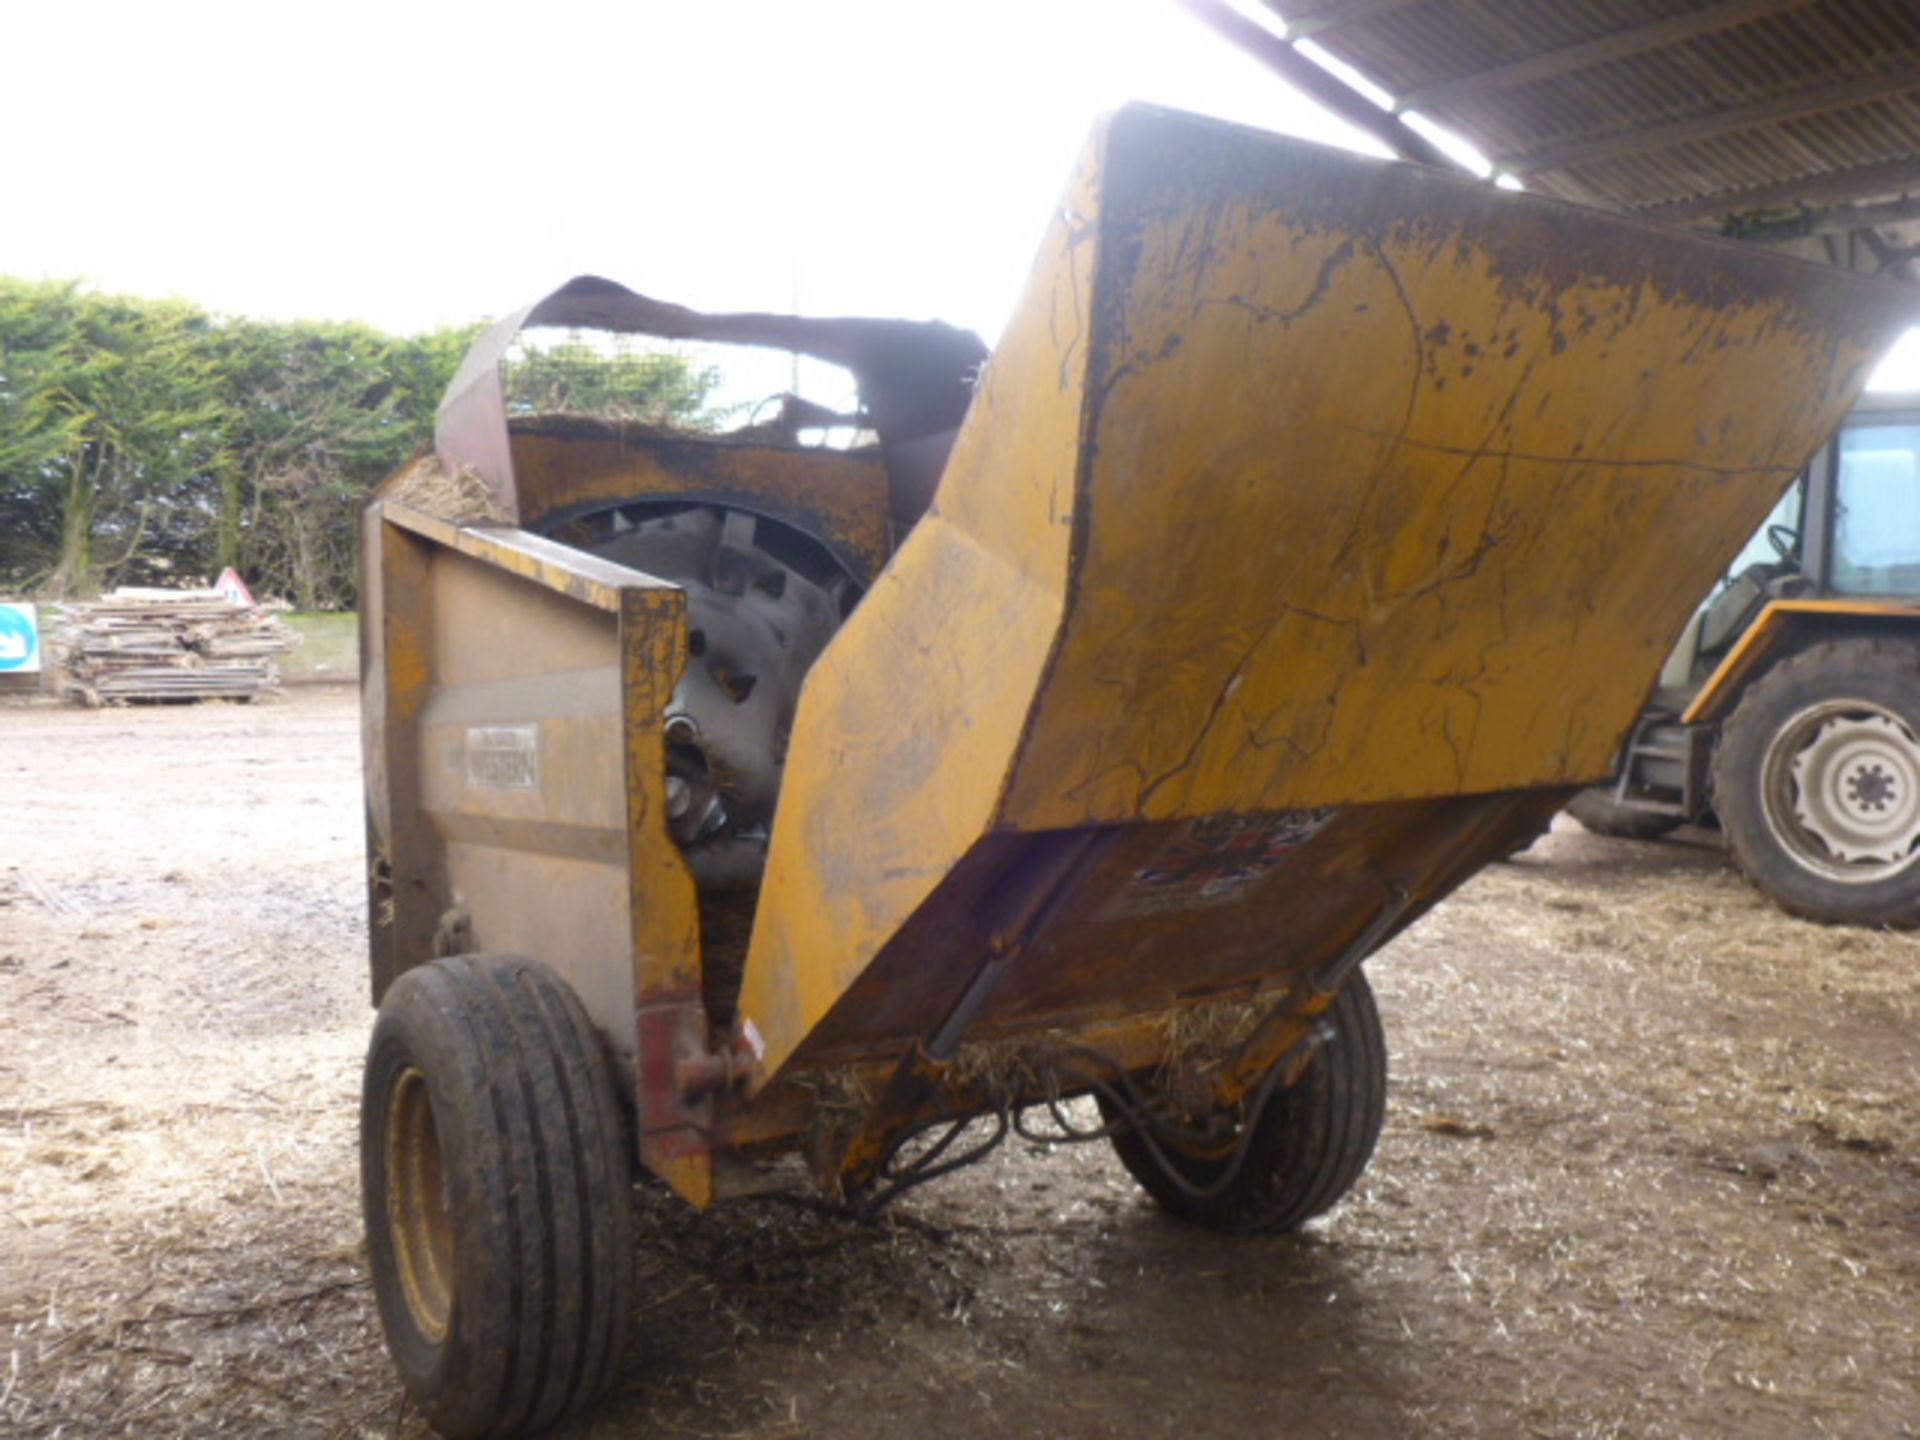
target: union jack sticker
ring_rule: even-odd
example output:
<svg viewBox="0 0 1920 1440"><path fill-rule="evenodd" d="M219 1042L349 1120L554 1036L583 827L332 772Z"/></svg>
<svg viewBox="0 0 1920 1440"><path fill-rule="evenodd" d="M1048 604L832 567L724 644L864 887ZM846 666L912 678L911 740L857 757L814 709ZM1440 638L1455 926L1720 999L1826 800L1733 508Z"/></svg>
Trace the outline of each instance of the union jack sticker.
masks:
<svg viewBox="0 0 1920 1440"><path fill-rule="evenodd" d="M1202 908L1228 903L1268 873L1285 855L1311 840L1336 816L1336 809L1325 808L1243 817L1208 817L1187 823L1100 908L1097 920Z"/></svg>

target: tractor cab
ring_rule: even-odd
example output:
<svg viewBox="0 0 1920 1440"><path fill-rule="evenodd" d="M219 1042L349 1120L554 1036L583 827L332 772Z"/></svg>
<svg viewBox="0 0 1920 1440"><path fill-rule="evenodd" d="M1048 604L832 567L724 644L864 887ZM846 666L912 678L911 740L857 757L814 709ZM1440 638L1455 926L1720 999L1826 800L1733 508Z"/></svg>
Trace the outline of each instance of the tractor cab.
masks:
<svg viewBox="0 0 1920 1440"><path fill-rule="evenodd" d="M1656 694L1678 712L1685 709L1770 602L1811 598L1902 598L1920 605L1920 393L1868 395L1777 504L1697 612L1662 671Z"/></svg>

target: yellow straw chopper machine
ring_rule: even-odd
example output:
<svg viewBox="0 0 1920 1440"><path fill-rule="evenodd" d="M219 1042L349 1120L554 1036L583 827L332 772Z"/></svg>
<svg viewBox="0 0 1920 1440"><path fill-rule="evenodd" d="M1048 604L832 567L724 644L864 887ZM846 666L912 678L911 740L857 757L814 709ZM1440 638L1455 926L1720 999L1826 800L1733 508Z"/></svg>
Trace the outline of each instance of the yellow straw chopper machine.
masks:
<svg viewBox="0 0 1920 1440"><path fill-rule="evenodd" d="M942 324L697 313L582 277L489 330L444 401L435 450L387 480L364 512L362 616L374 1028L362 1115L363 1189L375 1290L395 1365L435 1426L451 1437L535 1431L595 1397L617 1373L631 1300L630 1194L637 1166L695 1205L807 1182L867 1212L1012 1132L1109 1142L1151 1196L1178 1215L1224 1230L1289 1229L1330 1208L1364 1170L1382 1121L1386 1048L1361 963L1481 866L1527 842L1578 787L1603 775L1691 609L1846 409L1913 306L1908 290L1740 246L1154 108L1128 107L1101 124L1080 160L997 349ZM714 433L509 409L500 361L526 324L766 347L842 366L858 380L860 413L837 416L790 395L768 422Z"/></svg>

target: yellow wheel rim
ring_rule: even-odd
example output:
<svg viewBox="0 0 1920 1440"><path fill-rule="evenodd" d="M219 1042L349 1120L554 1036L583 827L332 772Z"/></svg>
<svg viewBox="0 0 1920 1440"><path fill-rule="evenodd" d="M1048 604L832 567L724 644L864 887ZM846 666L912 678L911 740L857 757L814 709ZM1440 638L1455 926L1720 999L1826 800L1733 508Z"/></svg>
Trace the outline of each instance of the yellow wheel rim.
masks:
<svg viewBox="0 0 1920 1440"><path fill-rule="evenodd" d="M414 1325L431 1340L439 1343L447 1334L453 1299L453 1232L437 1128L425 1077L416 1067L407 1066L390 1093L386 1134L387 1218L400 1282Z"/></svg>

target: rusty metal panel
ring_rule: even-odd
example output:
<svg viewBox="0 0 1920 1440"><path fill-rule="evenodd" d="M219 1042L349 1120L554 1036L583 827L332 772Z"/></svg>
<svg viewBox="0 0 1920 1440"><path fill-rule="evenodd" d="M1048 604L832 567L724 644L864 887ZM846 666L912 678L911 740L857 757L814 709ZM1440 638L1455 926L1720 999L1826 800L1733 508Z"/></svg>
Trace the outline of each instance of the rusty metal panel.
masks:
<svg viewBox="0 0 1920 1440"><path fill-rule="evenodd" d="M1079 453L1084 318L1091 308L1091 254L1099 161L1097 150L1083 156L1065 202L1050 225L1028 287L985 373L934 503L812 670L801 698L740 998L740 1011L777 1070L885 943L986 834L1058 623L1070 537L1072 477Z"/></svg>
<svg viewBox="0 0 1920 1440"><path fill-rule="evenodd" d="M386 526L377 501L362 514L362 746L367 817L370 980L375 1004L402 971L429 954L440 916L446 910L443 859L437 837L418 810L418 718L426 699L430 546L418 536Z"/></svg>
<svg viewBox="0 0 1920 1440"><path fill-rule="evenodd" d="M1498 850L1537 831L1565 799L1566 791L1550 790L1348 807L1335 812L1236 815L1112 828L1097 861L1060 900L1053 920L975 1009L967 1037L991 1042L1029 1034L1057 1034L1226 997L1274 997L1361 935L1389 906L1397 910L1384 942ZM901 929L803 1043L797 1065L839 1063L892 1053L958 1004L989 944L981 917L1018 861L1023 837L1002 835L982 842Z"/></svg>
<svg viewBox="0 0 1920 1440"><path fill-rule="evenodd" d="M1313 972L1393 906L1409 917L1515 838L1564 788L1601 774L1689 609L1852 401L1876 352L1911 315L1910 292L1763 253L1185 116L1132 107L1096 138L1045 241L1027 293L986 373L930 512L811 673L794 735L740 1004L775 1073L807 1045L915 1045L963 1011L982 1025L1159 1005L1195 987ZM1167 843L1204 844L1217 817L1252 817L1285 874L1110 923L1112 907ZM1170 827L1111 840L1049 905L1044 935L1018 938L1019 967L990 958L993 937L964 922L1020 888L1040 838L1089 828ZM1338 821L1295 838L1322 811Z"/></svg>
<svg viewBox="0 0 1920 1440"><path fill-rule="evenodd" d="M601 277L581 276L489 327L465 357L436 416L435 450L448 468L468 470L484 484L499 514L518 524L532 523L523 511L500 368L522 328L544 326L579 327L668 339L768 347L803 354L846 368L859 383L865 417L885 447L902 446L951 429L966 411L976 371L987 355L977 335L940 323L858 317L818 318L758 313L707 314L642 295Z"/></svg>
<svg viewBox="0 0 1920 1440"><path fill-rule="evenodd" d="M729 504L780 519L823 541L863 583L870 583L892 551L887 470L877 452L759 444L722 436L694 436L582 421L572 416L514 422L511 439L522 525L548 530L571 514L638 498Z"/></svg>
<svg viewBox="0 0 1920 1440"><path fill-rule="evenodd" d="M370 651L370 841L390 868L372 918L376 985L441 953L502 952L534 955L572 986L635 1092L641 1159L695 1204L711 1197L711 1167L703 1136L711 1114L686 1102L676 1072L687 1054L707 1050L693 881L666 831L665 707L685 652L684 595L676 588L521 530L451 524L392 502L376 501L366 512L367 554L382 618L381 643Z"/></svg>

